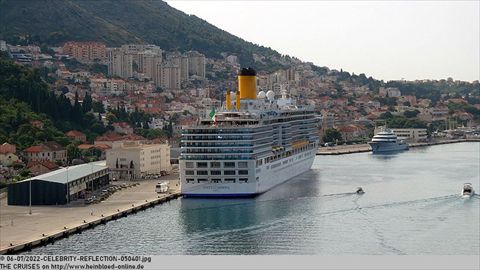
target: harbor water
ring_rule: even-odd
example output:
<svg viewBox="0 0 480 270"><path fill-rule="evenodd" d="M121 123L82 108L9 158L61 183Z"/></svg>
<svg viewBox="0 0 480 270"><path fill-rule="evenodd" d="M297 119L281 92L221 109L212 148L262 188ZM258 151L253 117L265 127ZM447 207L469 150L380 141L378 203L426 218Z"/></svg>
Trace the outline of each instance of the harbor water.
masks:
<svg viewBox="0 0 480 270"><path fill-rule="evenodd" d="M408 151L385 155L375 155L367 153L333 156L317 156L311 170L257 197L248 199L179 199L97 227L25 253L30 254L93 254L208 255L251 255L298 255L307 254L330 255L480 255L480 197L463 198L459 195L464 182L471 182L475 191L480 192L480 143L459 143L412 149ZM358 195L354 193L357 187L362 187L366 194Z"/></svg>

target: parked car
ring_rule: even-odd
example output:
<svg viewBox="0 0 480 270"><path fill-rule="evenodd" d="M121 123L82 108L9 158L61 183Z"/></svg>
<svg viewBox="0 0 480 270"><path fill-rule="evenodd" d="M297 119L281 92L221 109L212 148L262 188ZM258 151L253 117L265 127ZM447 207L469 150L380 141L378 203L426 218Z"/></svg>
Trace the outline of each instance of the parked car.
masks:
<svg viewBox="0 0 480 270"><path fill-rule="evenodd" d="M96 198L96 196L91 196L93 197L90 197L85 200L85 204L90 204L95 202Z"/></svg>

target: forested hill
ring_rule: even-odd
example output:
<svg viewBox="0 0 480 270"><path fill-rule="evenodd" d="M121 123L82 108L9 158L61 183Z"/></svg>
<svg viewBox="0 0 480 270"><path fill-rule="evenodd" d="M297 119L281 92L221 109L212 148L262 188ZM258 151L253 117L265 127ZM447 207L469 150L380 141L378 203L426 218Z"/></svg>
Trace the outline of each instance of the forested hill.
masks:
<svg viewBox="0 0 480 270"><path fill-rule="evenodd" d="M24 42L33 42L49 45L60 45L69 40L91 40L102 41L111 46L119 46L126 43L153 43L166 50L197 50L211 57L218 58L222 52L235 54L239 57L241 64L255 66L252 53L260 54L268 58L272 56L280 57L279 53L271 49L248 42L216 27L195 16L186 14L171 7L163 1L132 0L37 0L33 1L17 0L0 0L0 38L12 44L20 44ZM278 65L278 63L268 62L264 65Z"/></svg>
<svg viewBox="0 0 480 270"><path fill-rule="evenodd" d="M86 133L88 138L93 138L98 135L104 133L106 129L101 121L91 112L92 106L91 97L86 97L81 105L76 97L74 104L63 95L56 95L42 79L39 70L18 65L7 59L0 57L0 142L15 143L20 150L39 142L53 140L65 145L69 142L64 135L65 131L75 129ZM37 120L43 123L43 128L36 127L32 122Z"/></svg>

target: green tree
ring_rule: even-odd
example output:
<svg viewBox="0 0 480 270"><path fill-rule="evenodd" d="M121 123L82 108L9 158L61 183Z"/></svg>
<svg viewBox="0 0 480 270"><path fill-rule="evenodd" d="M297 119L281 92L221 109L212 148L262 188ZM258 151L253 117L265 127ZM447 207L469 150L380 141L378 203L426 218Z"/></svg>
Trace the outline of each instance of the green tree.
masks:
<svg viewBox="0 0 480 270"><path fill-rule="evenodd" d="M323 139L324 142L334 142L338 140L342 140L342 138L341 134L337 129L333 128L330 128L326 130L324 135L322 139Z"/></svg>
<svg viewBox="0 0 480 270"><path fill-rule="evenodd" d="M86 93L82 104L82 108L84 113L85 113L89 112L92 108L92 101L93 103L91 96L87 93Z"/></svg>
<svg viewBox="0 0 480 270"><path fill-rule="evenodd" d="M379 117L381 119L389 119L393 117L393 116L391 112L384 112L386 113L382 113Z"/></svg>
<svg viewBox="0 0 480 270"><path fill-rule="evenodd" d="M81 157L81 153L77 146L77 145L72 143L72 144L67 145L66 149L67 155L68 164L69 163L71 163L73 159L76 159Z"/></svg>
<svg viewBox="0 0 480 270"><path fill-rule="evenodd" d="M93 101L92 106L93 111L96 112L101 113L105 113L105 110L102 102L97 101Z"/></svg>
<svg viewBox="0 0 480 270"><path fill-rule="evenodd" d="M411 111L406 111L403 113L405 117L409 118L413 118L417 116L420 112L421 111L415 110Z"/></svg>
<svg viewBox="0 0 480 270"><path fill-rule="evenodd" d="M72 113L72 117L76 122L80 121L82 117L82 113L83 111L81 106L79 102L79 99L78 92L75 92L74 106L73 107Z"/></svg>
<svg viewBox="0 0 480 270"><path fill-rule="evenodd" d="M117 118L115 114L111 112L109 112L106 114L106 118L109 124L110 125L118 120L117 119Z"/></svg>

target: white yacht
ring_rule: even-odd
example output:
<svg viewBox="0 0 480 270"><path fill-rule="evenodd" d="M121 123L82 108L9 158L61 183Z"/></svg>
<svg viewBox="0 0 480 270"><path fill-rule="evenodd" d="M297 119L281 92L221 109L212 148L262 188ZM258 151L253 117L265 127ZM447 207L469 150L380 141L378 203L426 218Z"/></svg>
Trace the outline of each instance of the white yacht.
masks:
<svg viewBox="0 0 480 270"><path fill-rule="evenodd" d="M391 130L386 128L382 131L377 133L372 139L369 143L372 149L372 153L380 153L391 152L395 151L408 150L409 146L402 140L398 140L397 135Z"/></svg>
<svg viewBox="0 0 480 270"><path fill-rule="evenodd" d="M239 75L238 90L235 97L227 90L225 106L217 112L213 109L209 116L199 120L197 124L182 128L181 153L179 161L181 186L181 193L186 196L209 197L232 197L253 196L264 192L294 177L307 171L311 168L318 147L317 124L313 108L296 105L296 102L282 93L282 98L276 99L273 91L256 93L256 72L250 68L241 70Z"/></svg>

